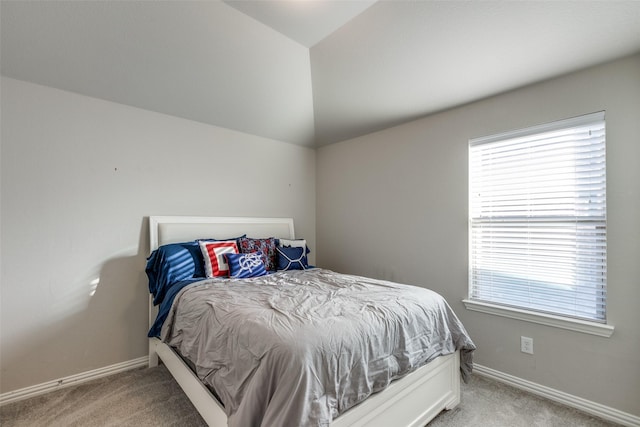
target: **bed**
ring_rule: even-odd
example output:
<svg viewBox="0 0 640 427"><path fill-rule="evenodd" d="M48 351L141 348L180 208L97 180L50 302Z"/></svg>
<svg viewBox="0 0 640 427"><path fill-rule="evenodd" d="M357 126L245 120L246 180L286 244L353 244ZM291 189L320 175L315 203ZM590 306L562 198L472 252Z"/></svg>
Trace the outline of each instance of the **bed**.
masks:
<svg viewBox="0 0 640 427"><path fill-rule="evenodd" d="M319 399L317 390L310 388L309 395L314 396L312 409L296 410L307 403L296 402L295 368L289 371L270 359L272 353L284 348L276 337L284 337L283 342L292 341L289 332L298 320L290 311L303 308L282 305L311 300L316 302L306 309L315 313L325 306L330 312L340 305L332 301L317 302L314 297L349 295L348 285L357 287L357 293L371 290L378 292L383 288L382 298L400 300L392 293L411 291L421 295L431 291L420 288L335 273L321 268L304 271L279 272L258 278L235 281L233 287L224 285L217 279L191 280L173 293L171 304L159 304L158 292L152 292L149 304L149 367L157 366L160 359L182 388L208 425L219 427L230 425L329 425L333 427L352 426L423 426L443 410L453 409L459 402L461 374L468 375L471 370L471 355L475 348L461 324L455 324L456 341L438 343L438 354L403 350L407 362L397 366L386 381L363 379L359 386L355 379L354 393ZM151 253L163 245L194 241L198 239L227 239L233 236L250 236L258 238L296 239L292 218L185 217L153 216L149 218ZM204 352L210 360L229 356L222 349L240 346L232 332L236 327L224 331L225 345L202 344L212 338L201 331L204 327L198 324L193 333L181 327L190 322L188 313L207 313L196 317L198 322L209 322L218 327L227 325L232 313L243 313L244 307L235 305L239 300L243 304L257 303L266 321L252 324L249 340L263 346L248 350L253 367L247 373L239 369L230 372L229 367L242 366L247 353L234 357L234 363L224 363L224 369L214 368L210 374L202 374L203 361L198 358ZM313 388L344 381L345 372L338 372L341 361L323 354L322 363L331 358L331 366L311 369ZM325 327L316 327L319 336L308 339L321 348L330 347L340 339L327 332ZM234 404L224 389L228 383L231 389L242 388L247 404ZM258 377L263 381L257 388L280 390L256 400L249 391ZM357 311L347 307L340 313L330 313L333 322ZM265 414L243 417L248 408L264 406ZM288 389L290 398L284 403L295 409L289 414L278 406ZM261 337L270 333L270 327L281 323L285 325L277 334L261 341ZM294 386L278 378L283 375L293 376ZM454 316L446 303L440 302L448 313L436 317ZM356 377L358 372L352 363L348 376ZM240 378L239 386L228 382L229 377ZM309 352L300 345L289 352ZM399 306L404 308L410 299L408 293ZM373 341L370 336L362 347L368 349ZM370 363L361 371L369 376ZM293 366L297 363L293 357L285 362ZM299 292L312 292L297 300ZM182 300L198 305L188 308ZM312 336L307 329L300 337ZM330 376L330 380L317 378L325 374ZM319 350L313 349L310 354L322 354ZM304 421L310 413L312 422ZM227 411L221 401L227 401ZM233 409L232 418L226 413ZM268 350L260 350L266 345L270 346ZM243 299L238 295L252 295ZM374 303L372 311L379 310ZM233 295L229 292L246 292ZM407 321L407 326L417 322ZM447 329L444 335L452 333Z"/></svg>

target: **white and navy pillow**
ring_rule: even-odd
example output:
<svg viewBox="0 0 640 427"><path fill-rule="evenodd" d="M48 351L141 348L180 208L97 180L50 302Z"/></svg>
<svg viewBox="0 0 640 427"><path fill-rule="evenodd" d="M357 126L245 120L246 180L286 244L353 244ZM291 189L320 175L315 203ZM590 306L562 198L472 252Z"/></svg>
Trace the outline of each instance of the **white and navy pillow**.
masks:
<svg viewBox="0 0 640 427"><path fill-rule="evenodd" d="M306 246L304 247L284 247L278 246L276 249L278 256L278 270L306 270L308 267L307 257L305 253Z"/></svg>
<svg viewBox="0 0 640 427"><path fill-rule="evenodd" d="M229 266L229 276L232 278L248 278L262 276L267 274L265 266L263 253L259 251L254 253L238 254L228 253L224 255L228 266Z"/></svg>
<svg viewBox="0 0 640 427"><path fill-rule="evenodd" d="M310 251L306 243L306 239L278 239L278 246L285 247L300 247L305 248L305 255L309 255Z"/></svg>

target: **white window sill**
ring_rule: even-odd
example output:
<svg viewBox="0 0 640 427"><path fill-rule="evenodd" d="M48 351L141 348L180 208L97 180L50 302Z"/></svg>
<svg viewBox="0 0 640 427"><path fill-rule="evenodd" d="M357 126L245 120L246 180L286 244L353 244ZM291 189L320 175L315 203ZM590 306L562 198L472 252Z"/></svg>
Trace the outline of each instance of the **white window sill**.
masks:
<svg viewBox="0 0 640 427"><path fill-rule="evenodd" d="M465 299L462 301L468 310L476 311L501 316L530 322L599 336L609 338L614 333L614 326L598 323L535 312L471 300Z"/></svg>

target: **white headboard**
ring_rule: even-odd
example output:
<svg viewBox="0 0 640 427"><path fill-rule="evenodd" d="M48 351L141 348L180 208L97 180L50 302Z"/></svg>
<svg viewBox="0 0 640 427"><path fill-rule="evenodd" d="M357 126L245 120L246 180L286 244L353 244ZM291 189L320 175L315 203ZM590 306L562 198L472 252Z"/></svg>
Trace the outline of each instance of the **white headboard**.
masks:
<svg viewBox="0 0 640 427"><path fill-rule="evenodd" d="M272 237L290 239L295 239L293 218L260 218L238 217L205 217L183 216L149 216L150 242L150 252L165 244L190 241L202 238L224 239L237 237L244 234L253 238L265 238ZM151 295L149 301L149 326L153 325L157 314L157 308L153 304Z"/></svg>
<svg viewBox="0 0 640 427"><path fill-rule="evenodd" d="M264 238L271 237L291 239L295 238L293 218L260 218L238 217L204 217L182 216L149 216L150 236L150 252L164 244L182 242L203 238L223 239L236 237L245 234L249 237L258 238Z"/></svg>

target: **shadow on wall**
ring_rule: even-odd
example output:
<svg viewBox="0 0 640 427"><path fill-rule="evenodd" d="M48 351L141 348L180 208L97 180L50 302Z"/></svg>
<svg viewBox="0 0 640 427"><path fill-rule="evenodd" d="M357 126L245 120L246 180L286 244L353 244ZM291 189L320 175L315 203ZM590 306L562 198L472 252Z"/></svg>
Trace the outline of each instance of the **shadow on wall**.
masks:
<svg viewBox="0 0 640 427"><path fill-rule="evenodd" d="M2 389L0 393L4 393L141 357L147 355L148 307L148 282L144 270L149 250L148 237L148 217L142 220L136 255L113 256L87 274L85 279L71 286L71 290L60 295L52 295L49 307L51 321L35 330L23 332L12 340L14 345L3 352ZM119 254L135 252L135 248L120 250Z"/></svg>

